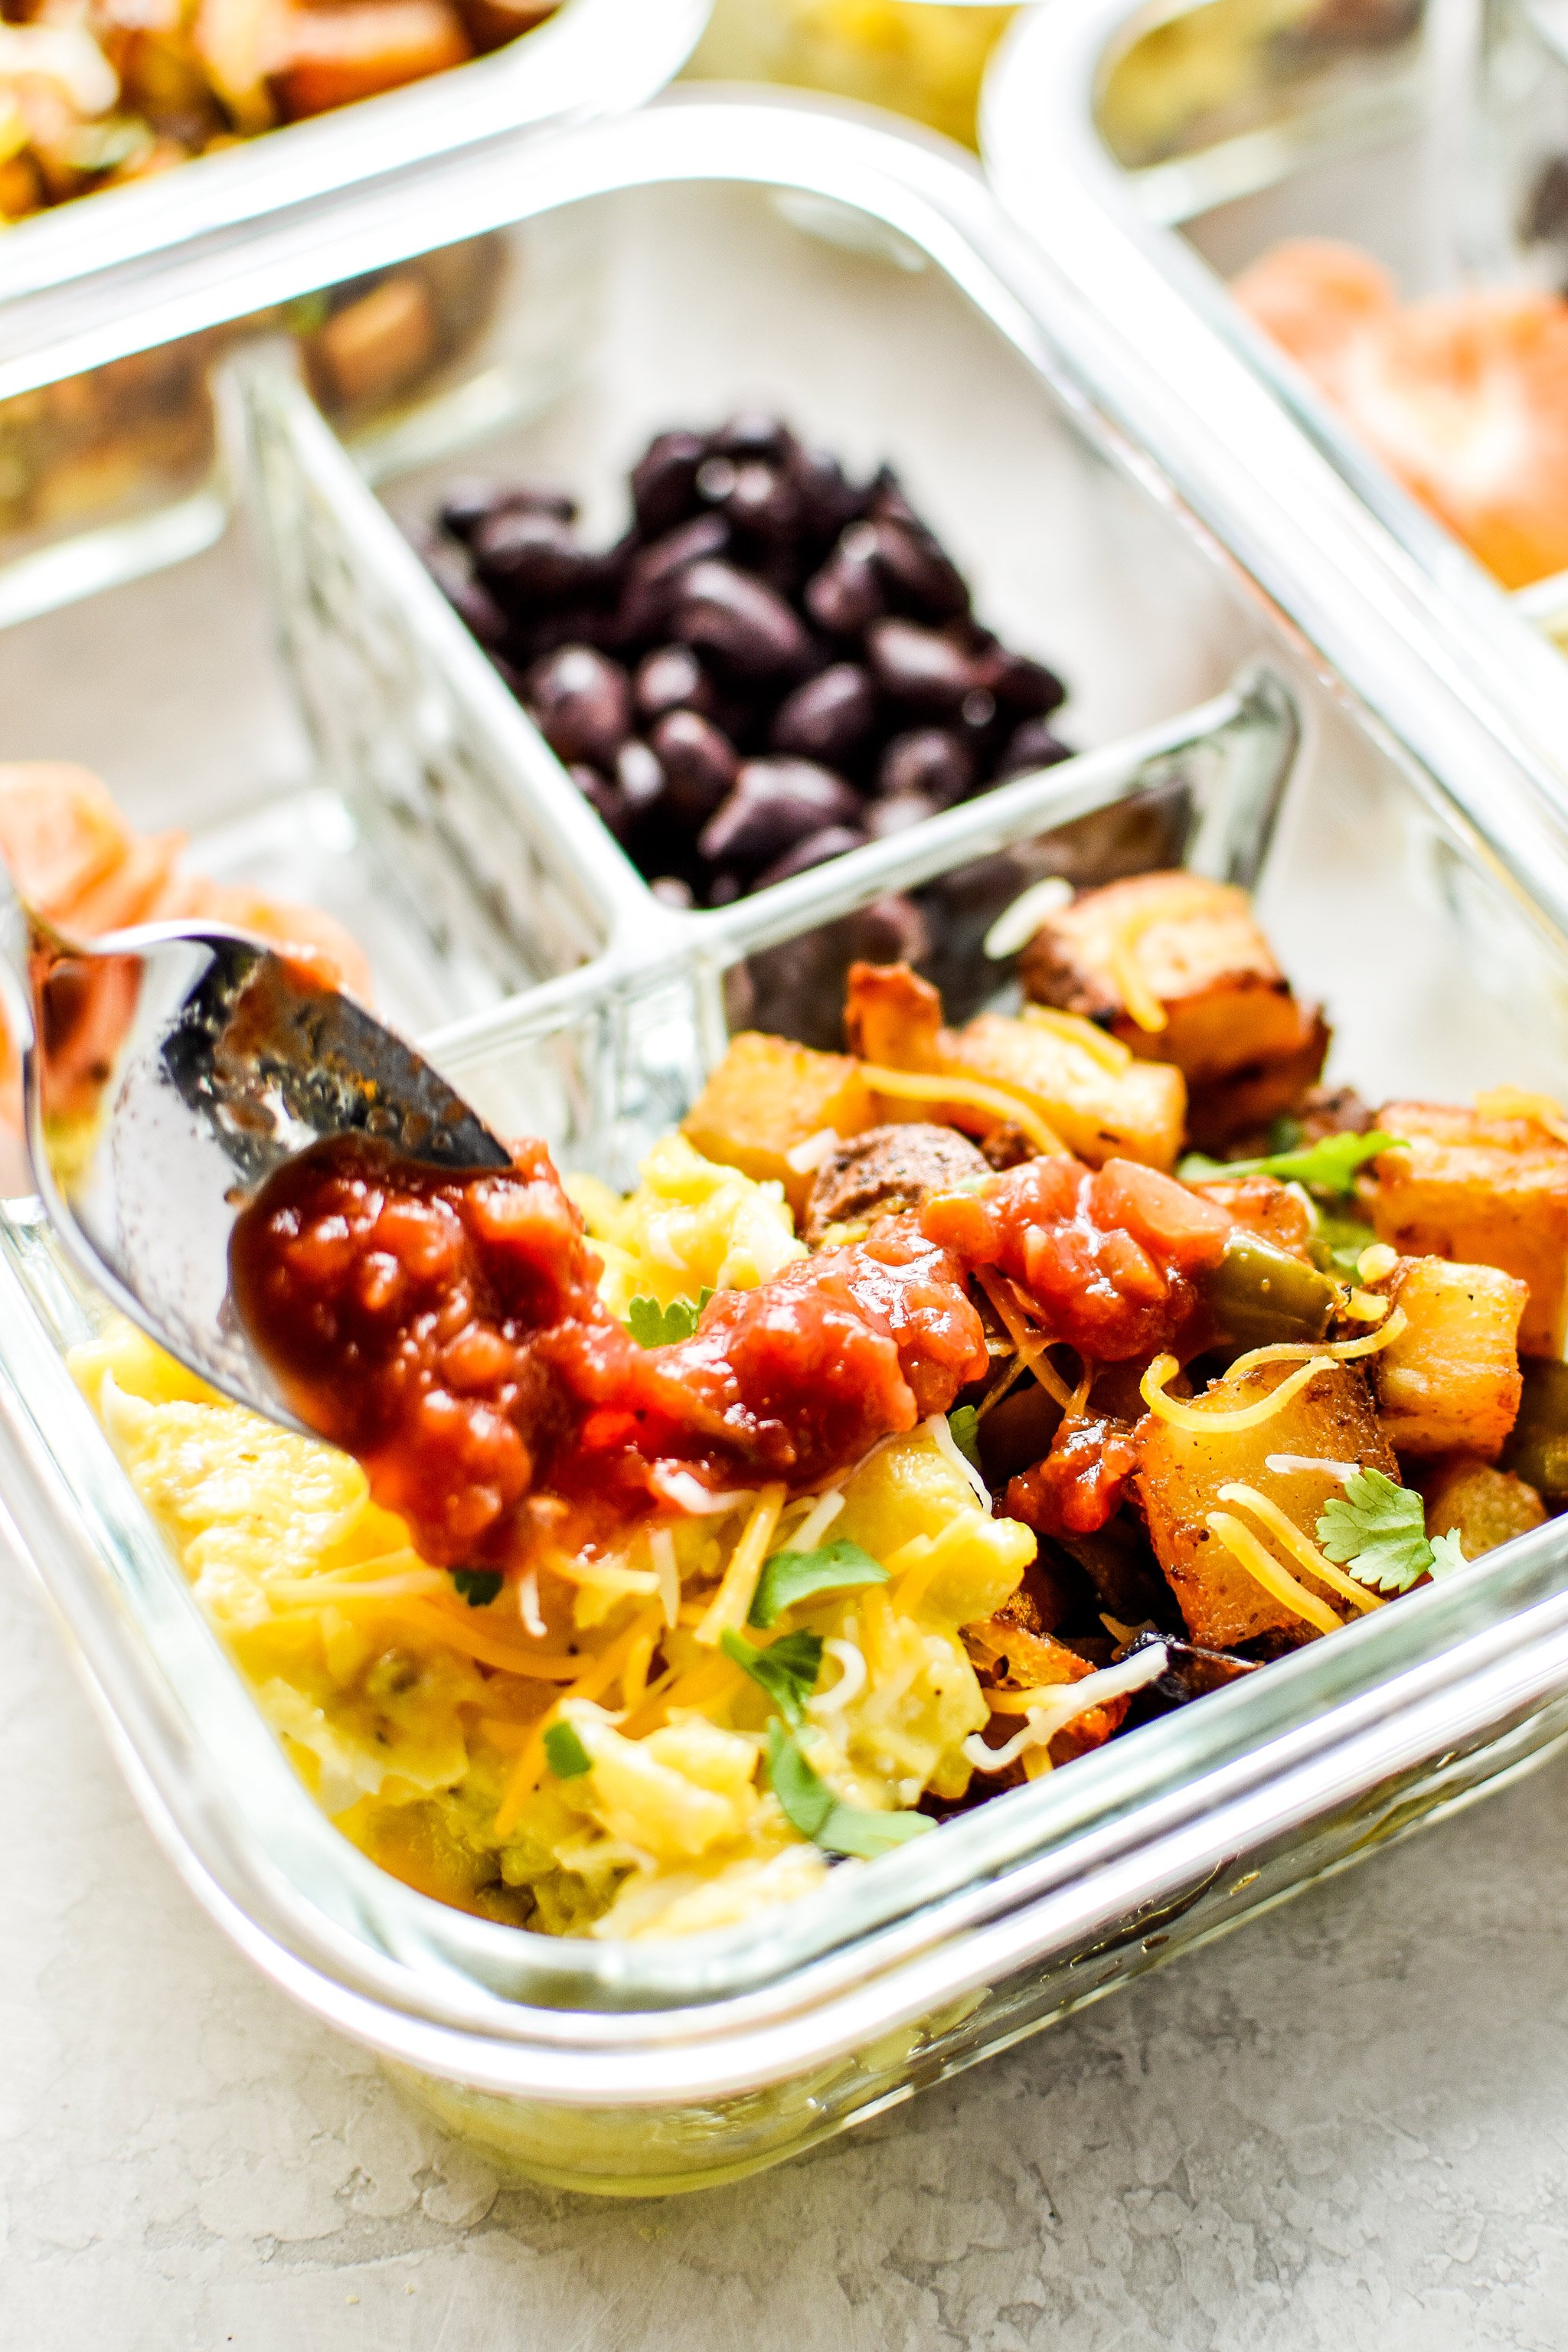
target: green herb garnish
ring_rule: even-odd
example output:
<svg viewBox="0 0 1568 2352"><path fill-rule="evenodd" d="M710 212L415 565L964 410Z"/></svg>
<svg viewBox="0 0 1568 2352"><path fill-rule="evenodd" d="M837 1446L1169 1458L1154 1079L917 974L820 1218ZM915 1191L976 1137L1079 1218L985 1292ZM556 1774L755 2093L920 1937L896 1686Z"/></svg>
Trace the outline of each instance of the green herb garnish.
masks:
<svg viewBox="0 0 1568 2352"><path fill-rule="evenodd" d="M1317 1538L1329 1560L1348 1568L1358 1581L1384 1593L1405 1593L1425 1574L1437 1578L1467 1564L1458 1535L1443 1533L1429 1541L1425 1531L1423 1499L1415 1491L1399 1486L1374 1467L1361 1470L1345 1482L1344 1495L1327 1501L1317 1523Z"/></svg>
<svg viewBox="0 0 1568 2352"><path fill-rule="evenodd" d="M806 1552L781 1551L771 1556L763 1565L749 1613L748 1623L760 1628L769 1628L783 1611L815 1594L888 1581L888 1570L856 1543L838 1540Z"/></svg>
<svg viewBox="0 0 1568 2352"><path fill-rule="evenodd" d="M761 1686L792 1724L798 1726L803 1721L805 1703L816 1685L823 1651L823 1638L810 1631L801 1630L788 1633L765 1648L757 1647L734 1632L725 1631L721 1637L722 1650Z"/></svg>
<svg viewBox="0 0 1568 2352"><path fill-rule="evenodd" d="M1405 1140L1376 1129L1367 1134L1342 1132L1331 1135L1307 1148L1279 1152L1248 1160L1219 1162L1196 1152L1184 1156L1178 1169L1179 1177L1189 1182L1234 1179L1262 1173L1340 1199L1352 1192L1355 1173L1366 1161L1391 1149L1409 1149Z"/></svg>
<svg viewBox="0 0 1568 2352"><path fill-rule="evenodd" d="M543 1736L544 1751L551 1769L557 1778L564 1780L581 1776L591 1770L591 1759L576 1730L567 1722L558 1722L549 1727Z"/></svg>
<svg viewBox="0 0 1568 2352"><path fill-rule="evenodd" d="M630 1301L626 1320L634 1340L647 1349L673 1343L693 1336L702 1309L713 1295L711 1287L703 1287L696 1303L679 1298L665 1307L649 1297L640 1297Z"/></svg>
<svg viewBox="0 0 1568 2352"><path fill-rule="evenodd" d="M978 1439L978 1410L973 1405L959 1406L948 1414L948 1425L957 1448L975 1469L981 1469Z"/></svg>
<svg viewBox="0 0 1568 2352"><path fill-rule="evenodd" d="M487 1606L494 1601L501 1590L504 1576L499 1571L458 1568L450 1571L455 1587L471 1609Z"/></svg>
<svg viewBox="0 0 1568 2352"><path fill-rule="evenodd" d="M790 1823L827 1853L869 1859L936 1826L928 1817L913 1811L877 1812L841 1803L807 1761L795 1741L776 1718L769 1727L768 1775L774 1792Z"/></svg>

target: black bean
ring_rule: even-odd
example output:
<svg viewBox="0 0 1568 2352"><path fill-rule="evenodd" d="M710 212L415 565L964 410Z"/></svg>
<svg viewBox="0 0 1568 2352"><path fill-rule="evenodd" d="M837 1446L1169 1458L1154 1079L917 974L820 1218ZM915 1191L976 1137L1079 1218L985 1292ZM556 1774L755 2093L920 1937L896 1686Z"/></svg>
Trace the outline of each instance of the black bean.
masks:
<svg viewBox="0 0 1568 2352"><path fill-rule="evenodd" d="M686 646L664 646L645 656L634 674L634 701L640 719L650 723L672 709L692 709L711 717L715 699L712 688L694 654Z"/></svg>
<svg viewBox="0 0 1568 2352"><path fill-rule="evenodd" d="M855 523L849 526L823 566L806 584L804 600L810 617L831 635L857 638L887 612L882 578L876 558L876 537L869 526Z"/></svg>
<svg viewBox="0 0 1568 2352"><path fill-rule="evenodd" d="M738 413L713 437L713 446L726 457L738 459L758 458L775 463L788 457L795 446L794 436L781 420L766 412L754 410Z"/></svg>
<svg viewBox="0 0 1568 2352"><path fill-rule="evenodd" d="M525 697L542 731L561 759L608 767L631 728L631 684L622 667L591 646L574 645L563 647L534 663L523 680Z"/></svg>
<svg viewBox="0 0 1568 2352"><path fill-rule="evenodd" d="M634 508L640 530L648 539L665 533L693 511L695 478L710 447L705 437L679 429L657 436L633 470L631 479Z"/></svg>
<svg viewBox="0 0 1568 2352"><path fill-rule="evenodd" d="M1067 692L1060 679L1042 663L998 646L987 651L976 664L977 682L991 692L1002 709L1019 719L1043 718L1059 707Z"/></svg>
<svg viewBox="0 0 1568 2352"><path fill-rule="evenodd" d="M810 642L799 619L780 595L728 562L704 560L681 576L671 627L672 636L707 652L743 677L770 677L801 667L810 656Z"/></svg>
<svg viewBox="0 0 1568 2352"><path fill-rule="evenodd" d="M963 577L931 534L916 523L888 517L866 526L875 532L877 562L897 608L925 623L939 624L963 617L970 609L969 591Z"/></svg>
<svg viewBox="0 0 1568 2352"><path fill-rule="evenodd" d="M715 456L706 459L697 471L694 487L698 496L709 505L721 505L732 494L737 479L737 466L729 457Z"/></svg>
<svg viewBox="0 0 1568 2352"><path fill-rule="evenodd" d="M841 778L816 763L795 759L752 760L742 764L730 795L702 831L698 846L702 856L717 865L763 866L823 826L853 824L859 813L859 798Z"/></svg>
<svg viewBox="0 0 1568 2352"><path fill-rule="evenodd" d="M902 831L939 813L941 804L927 794L917 791L906 791L877 797L868 803L863 821L867 831L872 838L885 838Z"/></svg>
<svg viewBox="0 0 1568 2352"><path fill-rule="evenodd" d="M679 911L689 910L695 904L694 893L689 884L679 877L663 876L651 880L650 894L663 904Z"/></svg>
<svg viewBox="0 0 1568 2352"><path fill-rule="evenodd" d="M811 834L772 862L757 878L752 888L759 890L829 862L865 844L868 835L859 827L834 824Z"/></svg>
<svg viewBox="0 0 1568 2352"><path fill-rule="evenodd" d="M791 455L787 469L799 499L801 528L817 547L833 541L861 509L861 494L849 482L837 460L829 452L797 447Z"/></svg>
<svg viewBox="0 0 1568 2352"><path fill-rule="evenodd" d="M479 527L493 515L507 512L539 511L568 523L577 519L577 502L569 496L551 489L500 482L486 478L462 478L448 486L437 511L441 526L460 540L470 541Z"/></svg>
<svg viewBox="0 0 1568 2352"><path fill-rule="evenodd" d="M637 551L627 562L623 582L620 622L629 639L639 637L663 628L673 605L682 573L694 564L726 551L731 536L727 522L718 513L698 516Z"/></svg>
<svg viewBox="0 0 1568 2352"><path fill-rule="evenodd" d="M998 782L1009 777L1048 767L1074 756L1070 748L1057 738L1044 719L1031 717L1016 729L1008 740L993 780Z"/></svg>
<svg viewBox="0 0 1568 2352"><path fill-rule="evenodd" d="M835 663L789 694L774 714L770 734L771 749L782 753L795 754L840 768L858 752L876 720L878 697L867 670L851 663Z"/></svg>
<svg viewBox="0 0 1568 2352"><path fill-rule="evenodd" d="M614 787L595 767L574 761L567 768L571 779L617 841L624 843L631 831L632 816Z"/></svg>
<svg viewBox="0 0 1568 2352"><path fill-rule="evenodd" d="M893 520L924 528L904 492L900 478L890 466L884 462L867 488L865 513L875 520Z"/></svg>
<svg viewBox="0 0 1568 2352"><path fill-rule="evenodd" d="M904 620L890 618L875 623L868 632L866 643L873 676L889 697L910 709L939 717L955 716L963 710L967 698L976 690L973 660L949 637Z"/></svg>
<svg viewBox="0 0 1568 2352"><path fill-rule="evenodd" d="M963 696L960 709L960 716L965 727L976 734L989 729L996 716L997 706L994 697L987 688L974 687Z"/></svg>
<svg viewBox="0 0 1568 2352"><path fill-rule="evenodd" d="M731 871L721 870L713 876L707 887L705 903L710 908L720 908L733 903L744 895L744 886L739 877Z"/></svg>
<svg viewBox="0 0 1568 2352"><path fill-rule="evenodd" d="M571 526L556 516L530 509L494 514L477 529L473 543L476 564L484 580L508 606L524 608L592 594L603 589L611 574L605 556L581 547Z"/></svg>
<svg viewBox="0 0 1568 2352"><path fill-rule="evenodd" d="M695 711L679 709L667 712L654 726L649 739L666 774L668 810L673 820L695 832L714 814L735 782L740 761L731 742L711 722Z"/></svg>
<svg viewBox="0 0 1568 2352"><path fill-rule="evenodd" d="M877 773L878 793L888 797L915 793L930 797L938 808L952 805L973 789L977 775L973 753L962 737L946 730L929 728L910 730L894 737L886 747Z"/></svg>
<svg viewBox="0 0 1568 2352"><path fill-rule="evenodd" d="M666 773L661 762L650 746L633 737L621 745L616 756L616 782L634 821L640 818L659 801L666 789Z"/></svg>
<svg viewBox="0 0 1568 2352"><path fill-rule="evenodd" d="M433 540L420 548L421 558L445 597L479 642L487 648L497 649L504 643L508 631L507 616L484 585L470 576L467 556L447 543Z"/></svg>

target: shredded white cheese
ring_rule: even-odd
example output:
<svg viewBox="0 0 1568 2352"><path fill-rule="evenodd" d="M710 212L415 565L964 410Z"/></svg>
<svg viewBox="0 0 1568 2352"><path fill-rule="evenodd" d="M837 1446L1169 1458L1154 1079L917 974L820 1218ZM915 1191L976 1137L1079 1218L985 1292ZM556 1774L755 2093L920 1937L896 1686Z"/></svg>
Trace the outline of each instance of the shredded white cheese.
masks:
<svg viewBox="0 0 1568 2352"><path fill-rule="evenodd" d="M981 1474L963 1454L953 1436L946 1416L937 1413L927 1418L923 1427L950 1465L966 1480L987 1512L991 1510L992 1497Z"/></svg>
<svg viewBox="0 0 1568 2352"><path fill-rule="evenodd" d="M991 1774L1008 1767L1029 1748L1045 1745L1073 1720L1114 1698L1131 1694L1157 1679L1166 1669L1169 1655L1164 1643L1153 1644L1118 1664L1061 1686L1059 1696L1054 1693L1029 1709L1024 1727L1000 1749L988 1747L979 1733L971 1734L963 1744L963 1754L975 1769Z"/></svg>

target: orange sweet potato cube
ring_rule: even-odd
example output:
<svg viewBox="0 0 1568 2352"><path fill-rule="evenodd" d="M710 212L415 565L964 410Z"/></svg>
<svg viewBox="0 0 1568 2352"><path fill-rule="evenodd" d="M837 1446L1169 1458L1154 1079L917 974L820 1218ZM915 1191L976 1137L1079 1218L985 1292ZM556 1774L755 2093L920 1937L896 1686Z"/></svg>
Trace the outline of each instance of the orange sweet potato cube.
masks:
<svg viewBox="0 0 1568 2352"><path fill-rule="evenodd" d="M1561 1357L1568 1329L1568 1143L1537 1118L1424 1102L1394 1101L1378 1113L1378 1128L1408 1141L1408 1150L1384 1153L1373 1163L1366 1190L1377 1237L1410 1257L1432 1256L1500 1269L1529 1286L1517 1344L1523 1355Z"/></svg>

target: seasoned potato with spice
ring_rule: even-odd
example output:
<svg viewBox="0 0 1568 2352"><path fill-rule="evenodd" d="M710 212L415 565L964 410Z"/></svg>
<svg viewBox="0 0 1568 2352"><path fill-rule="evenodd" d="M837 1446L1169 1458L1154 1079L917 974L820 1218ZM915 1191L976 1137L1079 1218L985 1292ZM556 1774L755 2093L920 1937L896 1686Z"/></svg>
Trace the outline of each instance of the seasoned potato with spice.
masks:
<svg viewBox="0 0 1568 2352"><path fill-rule="evenodd" d="M1497 1469L1473 1454L1461 1454L1442 1465L1426 1491L1426 1528L1429 1539L1446 1533L1457 1534L1467 1559L1471 1559L1544 1523L1548 1515L1541 1496L1525 1480Z"/></svg>
<svg viewBox="0 0 1568 2352"><path fill-rule="evenodd" d="M705 1159L738 1168L758 1181L778 1181L797 1217L802 1213L813 1185L815 1162L797 1165L791 1156L825 1130L845 1137L876 1124L874 1103L853 1062L847 1056L825 1054L758 1031L738 1033L681 1128L689 1141Z"/></svg>
<svg viewBox="0 0 1568 2352"><path fill-rule="evenodd" d="M1319 1076L1329 1035L1316 1009L1299 1005L1253 917L1246 892L1180 870L1137 877L1084 893L1046 922L1024 952L1019 971L1029 996L1105 1026L1143 1059L1173 1064L1183 1071L1194 1097L1189 1128L1199 1143L1205 1130L1235 1132L1290 1107Z"/></svg>
<svg viewBox="0 0 1568 2352"><path fill-rule="evenodd" d="M1366 1192L1377 1238L1411 1256L1433 1256L1498 1268L1528 1285L1529 1297L1519 1329L1519 1349L1525 1355L1561 1357L1568 1324L1568 1143L1534 1116L1501 1116L1494 1111L1417 1101L1394 1101L1383 1107L1378 1128L1406 1141L1409 1149L1384 1153L1372 1163Z"/></svg>
<svg viewBox="0 0 1568 2352"><path fill-rule="evenodd" d="M1398 1452L1425 1457L1460 1449L1489 1462L1500 1452L1518 1413L1522 1384L1518 1354L1518 1334L1528 1295L1523 1283L1494 1267L1429 1258L1404 1259L1376 1287L1405 1318L1405 1327L1389 1344L1368 1360L1368 1371L1385 1433Z"/></svg>
<svg viewBox="0 0 1568 2352"><path fill-rule="evenodd" d="M984 1137L1006 1125L1008 1101L1017 1104L1026 1136L1033 1120L1035 1149L1062 1144L1093 1167L1121 1156L1169 1171L1181 1146L1186 1106L1185 1086L1179 1070L1137 1060L1127 1048L1076 1017L1028 1007L1021 1017L983 1013L956 1032L942 1025L941 997L906 966L853 966L846 1005L846 1031L853 1052L876 1067L907 1073L924 1086L941 1077L954 1080L953 1096L941 1100L879 1094L884 1119L937 1118Z"/></svg>
<svg viewBox="0 0 1568 2352"><path fill-rule="evenodd" d="M1137 1427L1139 1463L1132 1484L1158 1560L1173 1590L1192 1640L1207 1647L1226 1647L1272 1632L1304 1633L1311 1620L1266 1587L1210 1523L1211 1514L1237 1519L1270 1556L1315 1597L1321 1591L1268 1528L1267 1516L1222 1490L1241 1485L1274 1506L1310 1543L1324 1504L1339 1491L1347 1466L1376 1467L1398 1483L1398 1464L1377 1419L1364 1376L1355 1364L1337 1363L1317 1374L1269 1416L1240 1428L1226 1425L1227 1418L1262 1404L1296 1375L1300 1365L1277 1361L1218 1381L1180 1413L1215 1425L1189 1428L1152 1412Z"/></svg>

